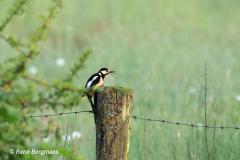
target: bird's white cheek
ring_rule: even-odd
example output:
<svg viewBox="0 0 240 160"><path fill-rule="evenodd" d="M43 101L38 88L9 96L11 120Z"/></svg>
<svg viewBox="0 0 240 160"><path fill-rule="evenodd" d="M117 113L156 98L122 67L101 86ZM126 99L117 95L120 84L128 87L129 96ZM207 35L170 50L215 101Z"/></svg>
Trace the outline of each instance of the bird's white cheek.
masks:
<svg viewBox="0 0 240 160"><path fill-rule="evenodd" d="M106 75L108 73L106 71L102 71L102 74Z"/></svg>

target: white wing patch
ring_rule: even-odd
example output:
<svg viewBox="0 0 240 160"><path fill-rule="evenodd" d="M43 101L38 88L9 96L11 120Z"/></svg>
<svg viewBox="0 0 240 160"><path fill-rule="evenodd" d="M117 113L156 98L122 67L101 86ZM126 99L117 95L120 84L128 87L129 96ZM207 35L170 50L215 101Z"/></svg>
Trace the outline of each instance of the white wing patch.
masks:
<svg viewBox="0 0 240 160"><path fill-rule="evenodd" d="M89 88L91 86L92 82L98 78L98 76L94 76L96 77L92 77L94 78L87 83L87 88Z"/></svg>

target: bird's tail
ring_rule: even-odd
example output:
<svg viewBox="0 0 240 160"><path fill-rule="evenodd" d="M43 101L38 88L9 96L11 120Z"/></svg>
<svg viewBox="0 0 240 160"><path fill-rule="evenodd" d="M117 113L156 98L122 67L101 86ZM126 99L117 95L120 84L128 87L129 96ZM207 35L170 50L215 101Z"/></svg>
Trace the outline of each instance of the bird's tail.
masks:
<svg viewBox="0 0 240 160"><path fill-rule="evenodd" d="M90 91L91 91L91 88L85 88L82 93L82 94L81 98L82 97L88 96Z"/></svg>

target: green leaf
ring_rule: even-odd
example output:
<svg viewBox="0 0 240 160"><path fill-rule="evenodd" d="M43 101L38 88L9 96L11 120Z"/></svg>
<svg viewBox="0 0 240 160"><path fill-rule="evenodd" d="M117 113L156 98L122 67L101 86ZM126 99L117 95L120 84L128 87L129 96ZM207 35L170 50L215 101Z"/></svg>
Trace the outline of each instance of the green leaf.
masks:
<svg viewBox="0 0 240 160"><path fill-rule="evenodd" d="M72 151L69 149L64 148L60 148L59 150L60 154L61 154L65 157L70 157L72 155Z"/></svg>
<svg viewBox="0 0 240 160"><path fill-rule="evenodd" d="M18 113L12 109L9 109L5 107L0 107L0 118L8 122L14 123L18 121L19 117Z"/></svg>

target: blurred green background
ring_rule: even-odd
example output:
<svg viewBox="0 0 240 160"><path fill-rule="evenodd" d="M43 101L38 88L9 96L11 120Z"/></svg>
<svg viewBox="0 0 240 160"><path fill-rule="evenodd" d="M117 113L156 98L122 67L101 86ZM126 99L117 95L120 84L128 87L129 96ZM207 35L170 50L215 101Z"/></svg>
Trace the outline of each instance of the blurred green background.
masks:
<svg viewBox="0 0 240 160"><path fill-rule="evenodd" d="M30 65L28 70L31 75L44 77L50 80L62 78L77 57L83 48L91 48L94 52L88 60L86 66L74 80L76 85L80 88L84 86L88 77L102 67L107 67L116 70L116 74L106 80L106 85L114 85L128 87L134 90L134 101L132 114L141 116L200 124L204 124L204 65L207 61L208 97L208 123L212 125L236 125L240 124L239 112L240 108L240 77L239 73L240 65L240 18L239 14L240 0L151 0L147 1L143 0L107 0L103 1L97 0L69 0L64 2L62 9L51 25L47 41L40 44L40 56ZM206 153L204 137L204 130L164 125L157 123L146 122L145 127L146 132L144 134L144 122L132 120L130 155L130 160L156 160L189 159L187 143L193 159L206 159ZM61 124L63 131L70 122L70 133L76 132L81 135L68 142L68 146L75 146L76 150L86 159L95 160L95 128L92 115L82 114L78 116L68 116L56 117L57 122ZM209 149L213 159L222 160L230 159L235 160L240 159L240 132L236 130L216 130L215 135L213 130L209 130L208 134L209 144ZM49 7L49 0L39 1L35 0L29 2L26 8L26 12L12 21L3 33L10 35L17 35L23 39L29 35L37 25L41 14ZM0 40L0 61L17 54L4 41ZM14 1L0 0L0 14L3 18L8 8ZM89 109L90 107L86 99L81 104L73 109ZM50 120L41 119L45 124ZM50 143L54 140L44 139Z"/></svg>

